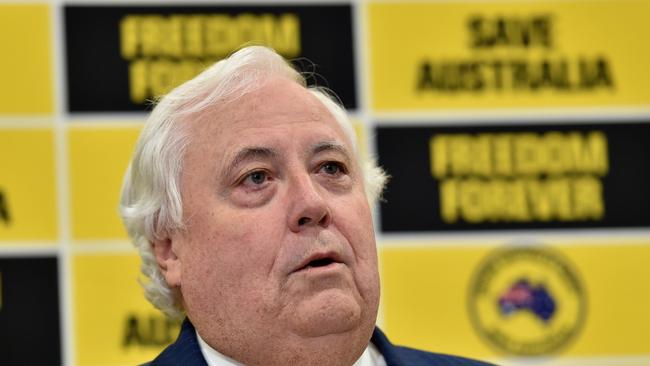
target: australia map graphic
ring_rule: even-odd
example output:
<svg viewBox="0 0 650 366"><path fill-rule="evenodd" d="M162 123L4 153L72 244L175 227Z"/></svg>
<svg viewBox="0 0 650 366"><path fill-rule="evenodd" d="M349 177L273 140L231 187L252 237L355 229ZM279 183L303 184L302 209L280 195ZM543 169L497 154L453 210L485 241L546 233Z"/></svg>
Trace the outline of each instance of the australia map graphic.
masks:
<svg viewBox="0 0 650 366"><path fill-rule="evenodd" d="M508 316L512 315L520 311L529 311L542 321L548 323L552 318L556 309L556 304L552 296L543 284L534 286L526 279L523 278L518 280L508 288L499 298L498 303L501 314Z"/></svg>

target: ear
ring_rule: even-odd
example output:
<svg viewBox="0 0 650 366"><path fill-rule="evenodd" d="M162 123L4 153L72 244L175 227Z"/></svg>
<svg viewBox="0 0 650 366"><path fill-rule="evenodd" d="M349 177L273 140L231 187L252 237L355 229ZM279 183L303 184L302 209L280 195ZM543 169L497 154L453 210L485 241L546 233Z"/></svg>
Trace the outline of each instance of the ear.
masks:
<svg viewBox="0 0 650 366"><path fill-rule="evenodd" d="M159 267L169 287L180 287L181 281L181 262L177 256L173 248L171 239L167 238L152 243L154 254Z"/></svg>

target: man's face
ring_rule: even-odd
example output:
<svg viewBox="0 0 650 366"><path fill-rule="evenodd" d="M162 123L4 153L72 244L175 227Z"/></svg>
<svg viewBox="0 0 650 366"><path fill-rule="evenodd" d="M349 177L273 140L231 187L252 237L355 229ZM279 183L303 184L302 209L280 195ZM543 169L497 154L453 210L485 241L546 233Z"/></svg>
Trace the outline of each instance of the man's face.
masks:
<svg viewBox="0 0 650 366"><path fill-rule="evenodd" d="M370 210L364 193L363 178L350 142L325 106L301 86L285 79L271 78L260 89L245 96L199 121L190 123L191 141L184 161L181 185L186 229L172 236L171 245L178 264L171 267L166 276L178 275L185 309L201 335L213 347L230 356L251 353L247 346L261 353L260 343L313 341L349 332L366 344L375 322L379 296L376 249Z"/></svg>

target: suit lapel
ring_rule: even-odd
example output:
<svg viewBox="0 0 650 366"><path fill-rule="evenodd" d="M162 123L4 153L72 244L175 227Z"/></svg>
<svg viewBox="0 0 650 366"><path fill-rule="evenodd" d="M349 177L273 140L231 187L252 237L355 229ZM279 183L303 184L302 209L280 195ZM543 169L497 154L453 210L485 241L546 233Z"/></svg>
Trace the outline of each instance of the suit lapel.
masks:
<svg viewBox="0 0 650 366"><path fill-rule="evenodd" d="M152 361L151 366L174 366L178 365L197 366L208 366L201 352L196 336L195 329L188 319L185 319L181 327L181 331L176 341L165 349L156 359Z"/></svg>
<svg viewBox="0 0 650 366"><path fill-rule="evenodd" d="M395 346L390 342L382 331L377 327L375 327L371 340L371 341L377 348L384 358L386 362L387 366L407 365L400 355Z"/></svg>

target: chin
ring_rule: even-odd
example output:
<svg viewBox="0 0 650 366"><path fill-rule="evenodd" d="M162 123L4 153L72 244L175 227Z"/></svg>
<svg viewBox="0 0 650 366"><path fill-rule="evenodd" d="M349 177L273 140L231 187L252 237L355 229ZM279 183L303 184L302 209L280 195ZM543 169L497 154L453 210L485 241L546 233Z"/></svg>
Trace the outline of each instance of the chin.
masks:
<svg viewBox="0 0 650 366"><path fill-rule="evenodd" d="M289 315L289 324L294 333L303 337L320 337L345 333L349 332L353 332L363 325L364 315L363 313L364 305L360 303L360 299L344 291L336 289L330 289L319 293L300 302L293 313Z"/></svg>

